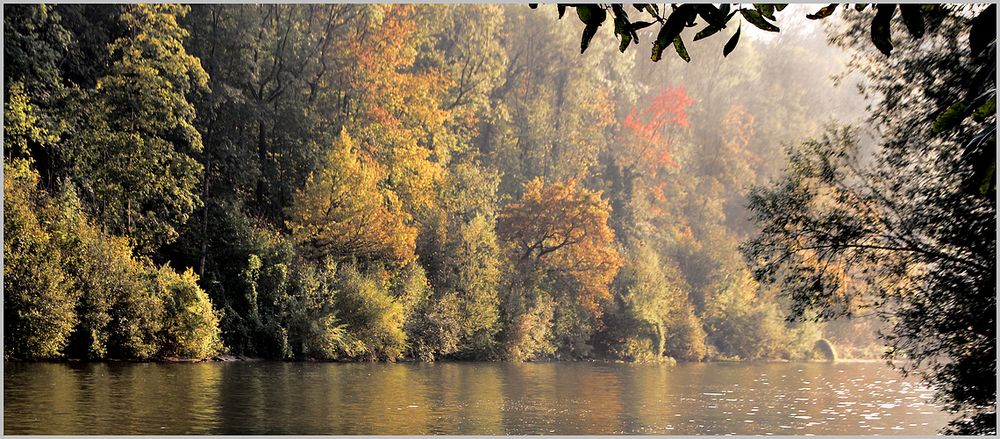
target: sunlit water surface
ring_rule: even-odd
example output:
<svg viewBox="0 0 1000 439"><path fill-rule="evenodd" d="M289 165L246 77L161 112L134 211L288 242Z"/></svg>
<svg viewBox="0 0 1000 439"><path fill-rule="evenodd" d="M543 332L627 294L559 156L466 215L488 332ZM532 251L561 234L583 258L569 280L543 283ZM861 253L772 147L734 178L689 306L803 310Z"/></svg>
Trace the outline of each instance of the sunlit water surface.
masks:
<svg viewBox="0 0 1000 439"><path fill-rule="evenodd" d="M935 434L949 418L933 403L931 390L879 363L771 363L648 365L596 363L533 363L339 364L335 363L238 362L183 364L38 364L4 363L4 434L529 434Z"/></svg>

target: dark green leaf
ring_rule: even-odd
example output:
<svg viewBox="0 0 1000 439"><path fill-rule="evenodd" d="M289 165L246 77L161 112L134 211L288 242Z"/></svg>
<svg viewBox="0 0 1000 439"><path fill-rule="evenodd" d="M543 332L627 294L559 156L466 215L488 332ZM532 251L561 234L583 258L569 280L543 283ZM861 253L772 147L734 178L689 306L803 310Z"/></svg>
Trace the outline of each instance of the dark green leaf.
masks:
<svg viewBox="0 0 1000 439"><path fill-rule="evenodd" d="M749 9L743 9L739 11L745 19L759 29L771 32L778 32L780 29L766 20L758 11Z"/></svg>
<svg viewBox="0 0 1000 439"><path fill-rule="evenodd" d="M983 195L987 195L991 192L995 192L996 187L996 183L995 172L996 164L994 163L988 167L983 178L981 180L981 184L979 187L979 192Z"/></svg>
<svg viewBox="0 0 1000 439"><path fill-rule="evenodd" d="M871 39L878 50L888 57L893 49L890 34L890 21L895 12L896 5L892 4L880 4L875 6L877 11L876 16L872 19L871 26Z"/></svg>
<svg viewBox="0 0 1000 439"><path fill-rule="evenodd" d="M809 19L814 20L826 18L834 13L838 5L836 4L829 4L813 14L808 14L806 17Z"/></svg>
<svg viewBox="0 0 1000 439"><path fill-rule="evenodd" d="M932 126L932 129L936 134L950 129L960 124L966 117L966 107L963 102L956 102L947 108L942 114L937 117Z"/></svg>
<svg viewBox="0 0 1000 439"><path fill-rule="evenodd" d="M859 12L863 11L867 6L867 4L855 4L855 10Z"/></svg>
<svg viewBox="0 0 1000 439"><path fill-rule="evenodd" d="M632 39L632 36L628 33L623 33L621 36L621 42L619 46L619 48L620 52L624 53Z"/></svg>
<svg viewBox="0 0 1000 439"><path fill-rule="evenodd" d="M588 25L593 25L600 26L606 18L606 10L596 5L580 5L576 7L578 15L582 22Z"/></svg>
<svg viewBox="0 0 1000 439"><path fill-rule="evenodd" d="M900 10L901 16L910 34L916 38L921 38L924 33L924 22L921 11L920 5L914 4L900 4L899 8Z"/></svg>
<svg viewBox="0 0 1000 439"><path fill-rule="evenodd" d="M633 7L637 10L641 12L645 11L647 5L645 4L640 4L636 3L638 4L633 4Z"/></svg>
<svg viewBox="0 0 1000 439"><path fill-rule="evenodd" d="M657 5L655 4L647 4L646 7L648 12L655 17L659 17L659 9Z"/></svg>
<svg viewBox="0 0 1000 439"><path fill-rule="evenodd" d="M724 28L726 24L726 13L722 12L721 10L710 4L700 4L696 6L698 14L710 25L720 28Z"/></svg>
<svg viewBox="0 0 1000 439"><path fill-rule="evenodd" d="M620 19L627 23L627 14L623 8L621 4L612 4L612 11L616 19Z"/></svg>
<svg viewBox="0 0 1000 439"><path fill-rule="evenodd" d="M673 44L676 52L686 62L690 62L690 57L688 53L680 36L678 35L674 40Z"/></svg>
<svg viewBox="0 0 1000 439"><path fill-rule="evenodd" d="M775 4L774 6L776 10L780 12L781 11L786 7L787 7L787 4Z"/></svg>
<svg viewBox="0 0 1000 439"><path fill-rule="evenodd" d="M986 120L988 117L996 115L996 100L994 95L984 103L975 109L973 115L976 120L981 122Z"/></svg>
<svg viewBox="0 0 1000 439"><path fill-rule="evenodd" d="M612 10L614 14L614 31L615 35L627 34L630 33L629 27L629 23L626 15L624 11L620 5L612 5Z"/></svg>
<svg viewBox="0 0 1000 439"><path fill-rule="evenodd" d="M754 4L754 8L763 16L771 20L775 20L774 14L774 9L773 5L769 4Z"/></svg>
<svg viewBox="0 0 1000 439"><path fill-rule="evenodd" d="M705 38L715 34L716 33L723 29L722 28L713 26L709 25L696 34L693 41L698 41Z"/></svg>
<svg viewBox="0 0 1000 439"><path fill-rule="evenodd" d="M685 4L680 6L669 16L661 27L653 46L651 58L654 62L658 61L661 57L664 49L673 43L674 39L680 34L689 18L696 15L692 5Z"/></svg>
<svg viewBox="0 0 1000 439"><path fill-rule="evenodd" d="M629 28L632 32L633 31L639 30L647 27L653 24L652 22L638 21L639 22L634 22L630 24Z"/></svg>
<svg viewBox="0 0 1000 439"><path fill-rule="evenodd" d="M724 57L727 57L735 48L739 40L740 34L740 29L739 26L734 34L729 40L724 47L724 52L723 50Z"/></svg>
<svg viewBox="0 0 1000 439"><path fill-rule="evenodd" d="M996 5L995 2L973 19L969 35L970 46L973 56L983 52L989 44L995 42L996 38Z"/></svg>
<svg viewBox="0 0 1000 439"><path fill-rule="evenodd" d="M576 7L579 18L586 24L583 33L581 43L581 53L585 52L589 45L591 40L605 20L607 15L605 9L595 5L580 5Z"/></svg>

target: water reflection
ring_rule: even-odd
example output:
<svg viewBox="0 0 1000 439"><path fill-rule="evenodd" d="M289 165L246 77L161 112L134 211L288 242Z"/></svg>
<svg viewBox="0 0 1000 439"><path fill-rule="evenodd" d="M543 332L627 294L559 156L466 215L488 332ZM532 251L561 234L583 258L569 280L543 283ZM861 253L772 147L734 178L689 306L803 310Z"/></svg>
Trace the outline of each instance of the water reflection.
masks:
<svg viewBox="0 0 1000 439"><path fill-rule="evenodd" d="M905 379L879 363L791 363L640 365L585 363L503 364L495 363L369 364L250 362L182 364L38 364L4 363L4 430L10 434L471 434L933 434L949 419L932 401L931 391L912 379Z"/></svg>

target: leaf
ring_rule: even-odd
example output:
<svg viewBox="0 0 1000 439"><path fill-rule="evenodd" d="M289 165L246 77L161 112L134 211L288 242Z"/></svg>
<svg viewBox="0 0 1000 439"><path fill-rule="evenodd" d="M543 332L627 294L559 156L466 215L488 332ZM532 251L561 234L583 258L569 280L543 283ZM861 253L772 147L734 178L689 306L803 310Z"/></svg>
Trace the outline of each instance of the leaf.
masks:
<svg viewBox="0 0 1000 439"><path fill-rule="evenodd" d="M863 4L855 4L855 10L859 12L863 11L863 10L869 5L861 3Z"/></svg>
<svg viewBox="0 0 1000 439"><path fill-rule="evenodd" d="M588 25L584 29L582 36L581 43L581 54L584 53L589 46L590 42L597 32L599 25Z"/></svg>
<svg viewBox="0 0 1000 439"><path fill-rule="evenodd" d="M893 48L890 36L890 21L895 12L896 5L892 4L880 4L875 6L877 12L871 23L871 39L877 49L886 56L889 56Z"/></svg>
<svg viewBox="0 0 1000 439"><path fill-rule="evenodd" d="M646 8L649 13L655 17L659 17L659 9L657 5L655 4L648 4L647 3Z"/></svg>
<svg viewBox="0 0 1000 439"><path fill-rule="evenodd" d="M708 25L701 31L696 34L693 41L698 41L702 39L706 38L722 30L722 28L713 26L714 25Z"/></svg>
<svg viewBox="0 0 1000 439"><path fill-rule="evenodd" d="M603 10L605 9L595 5L580 5L576 7L576 16L579 17L583 24L590 24L594 21L599 21L603 22L608 13Z"/></svg>
<svg viewBox="0 0 1000 439"><path fill-rule="evenodd" d="M942 114L937 117L932 126L933 132L938 133L948 130L960 124L966 115L966 107L963 102L959 101L954 103L947 108Z"/></svg>
<svg viewBox="0 0 1000 439"><path fill-rule="evenodd" d="M820 10L815 13L806 15L806 18L813 20L822 19L827 17L833 14L837 8L838 4L830 4L820 9Z"/></svg>
<svg viewBox="0 0 1000 439"><path fill-rule="evenodd" d="M721 28L726 27L726 13L722 12L721 10L710 4L700 4L696 6L698 14L710 25Z"/></svg>
<svg viewBox="0 0 1000 439"><path fill-rule="evenodd" d="M567 6L564 4L559 4L557 5L558 13L558 19L562 19L565 13Z"/></svg>
<svg viewBox="0 0 1000 439"><path fill-rule="evenodd" d="M622 34L626 34L630 32L629 27L629 23L626 14L620 5L612 5L612 9L614 16L614 32L616 36Z"/></svg>
<svg viewBox="0 0 1000 439"><path fill-rule="evenodd" d="M921 38L924 33L924 22L920 5L914 4L900 4L899 8L900 10L901 16L910 34L915 38Z"/></svg>
<svg viewBox="0 0 1000 439"><path fill-rule="evenodd" d="M628 33L625 33L621 34L621 42L619 46L619 48L620 52L624 53L632 39L632 36Z"/></svg>
<svg viewBox="0 0 1000 439"><path fill-rule="evenodd" d="M996 38L996 3L992 4L972 20L972 24L969 34L970 47L973 55L977 55L985 50L989 44L995 42Z"/></svg>
<svg viewBox="0 0 1000 439"><path fill-rule="evenodd" d="M990 116L996 115L996 100L994 95L984 103L978 107L974 111L973 116L976 120L981 122L986 120Z"/></svg>
<svg viewBox="0 0 1000 439"><path fill-rule="evenodd" d="M602 25L606 18L607 14L604 9L596 5L581 5L576 7L579 18L587 25L584 29L581 41L581 53L584 53L589 46L591 40L597 32L598 28Z"/></svg>
<svg viewBox="0 0 1000 439"><path fill-rule="evenodd" d="M735 48L739 40L740 34L740 30L739 26L734 34L729 40L724 47L723 54L726 58Z"/></svg>
<svg viewBox="0 0 1000 439"><path fill-rule="evenodd" d="M767 18L771 20L775 20L774 14L774 9L773 5L769 4L754 4L754 8L759 12L760 12L762 16Z"/></svg>
<svg viewBox="0 0 1000 439"><path fill-rule="evenodd" d="M776 10L780 12L781 11L786 7L787 7L787 4L775 4L774 6Z"/></svg>
<svg viewBox="0 0 1000 439"><path fill-rule="evenodd" d="M685 4L680 6L669 16L661 27L653 46L651 58L655 63L661 59L663 50L669 45L673 43L674 39L679 35L684 28L686 23L690 17L696 15L693 9L693 5L689 5Z"/></svg>
<svg viewBox="0 0 1000 439"><path fill-rule="evenodd" d="M639 22L634 22L629 25L629 29L630 31L634 31L642 29L647 27L653 24L652 22L638 21Z"/></svg>
<svg viewBox="0 0 1000 439"><path fill-rule="evenodd" d="M765 31L774 32L778 32L780 29L776 26L766 21L759 11L748 9L743 9L739 11L745 19L758 28Z"/></svg>
<svg viewBox="0 0 1000 439"><path fill-rule="evenodd" d="M673 43L675 50L680 57L686 62L690 62L691 59L688 53L680 36L679 35L674 39Z"/></svg>
<svg viewBox="0 0 1000 439"><path fill-rule="evenodd" d="M623 8L620 4L612 4L611 7L614 15L616 19L621 19L626 23L628 22L627 18L627 14Z"/></svg>
<svg viewBox="0 0 1000 439"><path fill-rule="evenodd" d="M635 9L641 12L645 11L647 5L645 4L637 4L639 3L631 5L635 8Z"/></svg>

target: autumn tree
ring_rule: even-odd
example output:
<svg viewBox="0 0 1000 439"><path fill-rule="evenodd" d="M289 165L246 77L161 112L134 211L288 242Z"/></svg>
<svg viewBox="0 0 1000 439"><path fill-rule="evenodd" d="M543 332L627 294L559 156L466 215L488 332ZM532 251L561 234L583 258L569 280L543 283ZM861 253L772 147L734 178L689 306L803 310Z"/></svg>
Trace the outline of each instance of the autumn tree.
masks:
<svg viewBox="0 0 1000 439"><path fill-rule="evenodd" d="M339 261L354 260L366 262L383 262L403 266L414 258L416 230L404 223L401 203L393 192L383 187L385 175L379 164L364 156L353 139L344 130L328 153L326 165L309 179L288 212L288 225L293 237L311 257L318 259L329 257Z"/></svg>
<svg viewBox="0 0 1000 439"><path fill-rule="evenodd" d="M499 217L498 229L500 237L509 244L515 269L524 273L536 287L550 288L552 297L558 304L566 306L558 311L566 314L567 324L574 326L577 331L556 335L585 338L579 342L563 341L562 345L570 354L587 355L581 345L586 343L586 331L602 313L601 301L610 298L609 286L621 265L621 258L613 246L614 234L608 225L609 207L599 192L588 190L572 179L547 185L537 177L527 183L520 200L508 206Z"/></svg>

